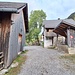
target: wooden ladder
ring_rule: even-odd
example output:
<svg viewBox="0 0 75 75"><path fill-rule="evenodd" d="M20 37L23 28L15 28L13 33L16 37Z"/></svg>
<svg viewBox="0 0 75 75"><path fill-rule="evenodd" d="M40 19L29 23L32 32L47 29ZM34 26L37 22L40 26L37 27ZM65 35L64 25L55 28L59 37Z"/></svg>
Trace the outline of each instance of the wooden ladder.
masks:
<svg viewBox="0 0 75 75"><path fill-rule="evenodd" d="M4 58L3 53L4 52L0 52L0 70L4 69L3 68L3 63L4 65L3 61L3 56Z"/></svg>

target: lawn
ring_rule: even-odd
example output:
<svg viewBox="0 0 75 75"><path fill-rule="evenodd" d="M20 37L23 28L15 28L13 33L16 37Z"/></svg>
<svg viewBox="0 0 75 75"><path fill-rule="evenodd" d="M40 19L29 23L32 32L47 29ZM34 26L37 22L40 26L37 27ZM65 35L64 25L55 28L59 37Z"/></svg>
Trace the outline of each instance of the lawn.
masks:
<svg viewBox="0 0 75 75"><path fill-rule="evenodd" d="M18 65L18 66L11 68L10 68L8 72L3 75L17 75L20 71L22 64L25 63L25 62L27 58L25 54L26 52L27 54L28 50L26 50L24 51L19 55L17 57L13 62L14 63L16 63L17 61Z"/></svg>

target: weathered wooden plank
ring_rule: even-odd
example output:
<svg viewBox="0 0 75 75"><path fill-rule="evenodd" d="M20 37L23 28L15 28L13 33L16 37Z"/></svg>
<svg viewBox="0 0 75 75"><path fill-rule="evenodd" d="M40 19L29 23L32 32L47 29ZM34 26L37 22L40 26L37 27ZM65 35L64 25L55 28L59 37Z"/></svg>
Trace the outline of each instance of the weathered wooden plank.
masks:
<svg viewBox="0 0 75 75"><path fill-rule="evenodd" d="M3 59L4 60L3 63L5 64L7 62L8 50L9 45L8 47L9 43L9 35L10 31L11 19L11 14L9 13L1 13L0 11L0 41L1 39L0 44L0 55L2 52L2 55L0 57L1 62L0 62L1 64ZM4 66L0 66L0 68L2 67ZM2 58L2 59L1 60L1 58Z"/></svg>

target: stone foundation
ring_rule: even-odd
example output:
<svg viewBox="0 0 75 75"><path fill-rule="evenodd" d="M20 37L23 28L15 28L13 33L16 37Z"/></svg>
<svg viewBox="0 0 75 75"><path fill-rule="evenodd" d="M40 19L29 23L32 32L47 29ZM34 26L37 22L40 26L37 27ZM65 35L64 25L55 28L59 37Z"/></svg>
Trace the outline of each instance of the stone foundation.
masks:
<svg viewBox="0 0 75 75"><path fill-rule="evenodd" d="M58 50L63 51L67 53L68 53L68 46L66 45L59 45L57 46Z"/></svg>
<svg viewBox="0 0 75 75"><path fill-rule="evenodd" d="M75 48L69 47L71 48L68 48L69 55L70 54L75 54Z"/></svg>

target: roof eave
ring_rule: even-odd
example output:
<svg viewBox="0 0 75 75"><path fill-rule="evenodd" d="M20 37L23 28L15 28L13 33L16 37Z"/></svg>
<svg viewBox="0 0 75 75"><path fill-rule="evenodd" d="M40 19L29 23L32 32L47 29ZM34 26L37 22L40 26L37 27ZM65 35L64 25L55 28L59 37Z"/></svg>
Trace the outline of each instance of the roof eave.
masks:
<svg viewBox="0 0 75 75"><path fill-rule="evenodd" d="M26 7L26 4L24 5L18 9L17 8L17 12L19 12Z"/></svg>
<svg viewBox="0 0 75 75"><path fill-rule="evenodd" d="M72 24L67 22L63 20L62 23L67 24L67 25L75 27L75 24Z"/></svg>
<svg viewBox="0 0 75 75"><path fill-rule="evenodd" d="M19 11L15 8L0 8L0 12L8 12L17 13Z"/></svg>
<svg viewBox="0 0 75 75"><path fill-rule="evenodd" d="M30 32L29 31L28 22L28 6L27 3L23 10L24 14L25 25L26 27L26 33Z"/></svg>
<svg viewBox="0 0 75 75"><path fill-rule="evenodd" d="M0 12L9 12L14 13L18 13L27 6L26 5L22 6L22 7L18 9L19 8L5 8L7 7L3 8L0 8Z"/></svg>

